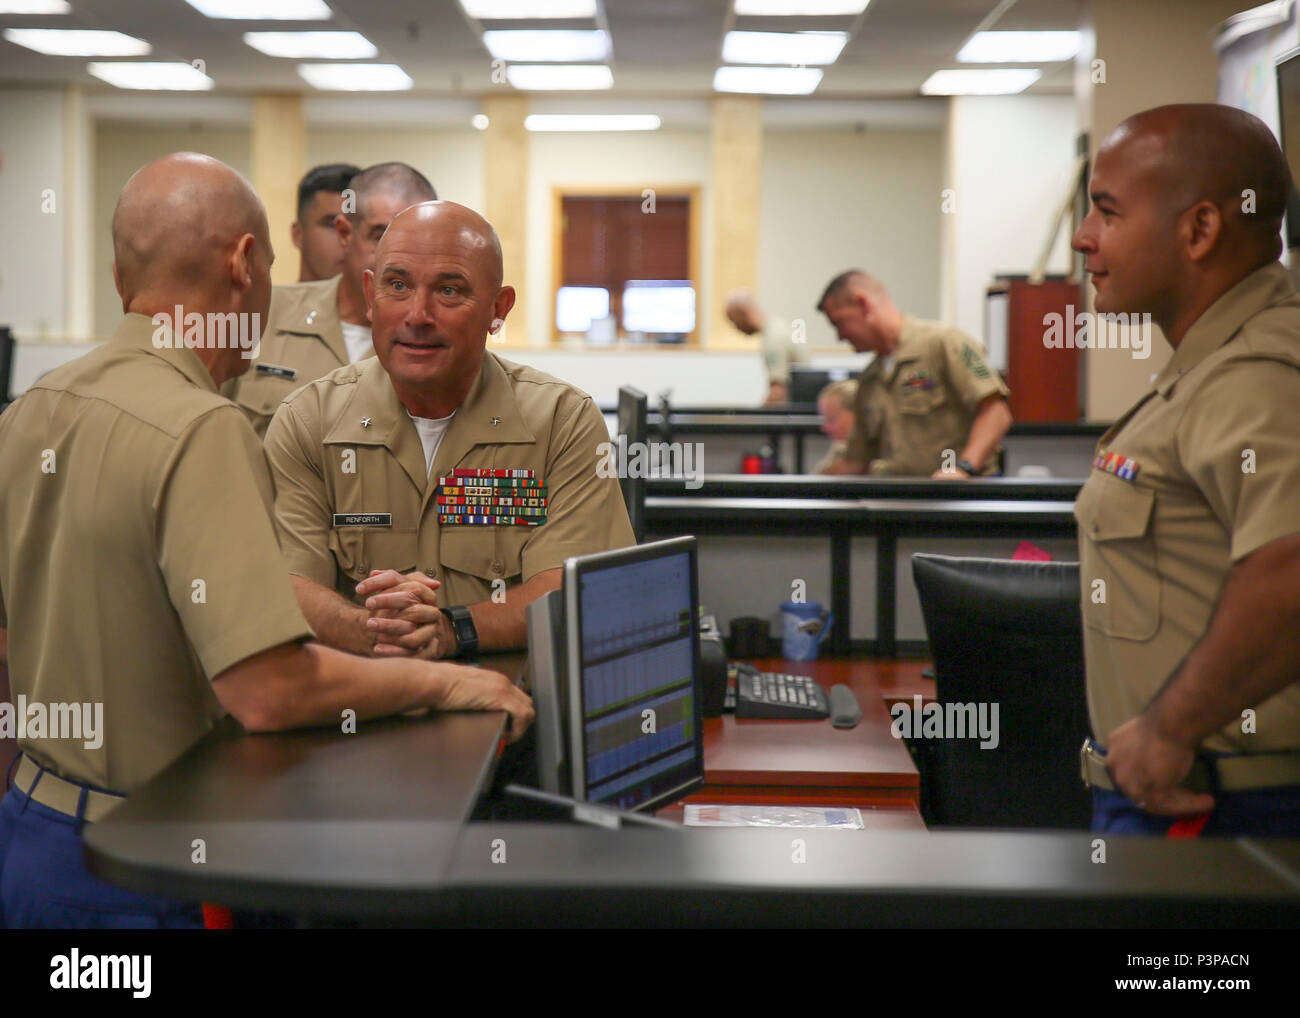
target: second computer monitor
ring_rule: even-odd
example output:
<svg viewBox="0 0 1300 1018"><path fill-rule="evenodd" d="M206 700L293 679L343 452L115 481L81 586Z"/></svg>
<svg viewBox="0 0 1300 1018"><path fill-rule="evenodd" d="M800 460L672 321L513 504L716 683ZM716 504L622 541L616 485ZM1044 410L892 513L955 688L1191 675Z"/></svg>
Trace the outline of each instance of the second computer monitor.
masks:
<svg viewBox="0 0 1300 1018"><path fill-rule="evenodd" d="M564 581L569 759L574 797L627 809L652 809L684 796L704 782L699 690L698 588L695 538L687 537L567 560Z"/></svg>

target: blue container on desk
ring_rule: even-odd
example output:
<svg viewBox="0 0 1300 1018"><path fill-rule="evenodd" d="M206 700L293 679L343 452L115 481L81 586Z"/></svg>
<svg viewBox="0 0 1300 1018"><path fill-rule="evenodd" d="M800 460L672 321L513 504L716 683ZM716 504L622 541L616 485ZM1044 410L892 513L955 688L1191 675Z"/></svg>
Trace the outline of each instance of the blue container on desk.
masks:
<svg viewBox="0 0 1300 1018"><path fill-rule="evenodd" d="M817 659L819 646L826 638L833 623L833 616L824 610L819 602L785 602L781 605L782 621L782 653L785 660L808 661Z"/></svg>

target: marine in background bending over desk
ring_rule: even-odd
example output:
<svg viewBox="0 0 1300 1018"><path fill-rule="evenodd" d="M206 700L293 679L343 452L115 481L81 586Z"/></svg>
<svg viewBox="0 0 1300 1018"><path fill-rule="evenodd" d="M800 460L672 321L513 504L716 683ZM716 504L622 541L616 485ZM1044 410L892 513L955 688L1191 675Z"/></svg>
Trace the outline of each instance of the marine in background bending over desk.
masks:
<svg viewBox="0 0 1300 1018"><path fill-rule="evenodd" d="M917 476L951 479L996 473L996 451L1012 421L1006 384L988 364L982 348L975 340L952 327L903 314L894 304L881 282L856 268L840 274L829 283L818 305L839 334L859 352L874 352L876 356L859 377L855 426L844 455L828 468L827 473Z"/></svg>
<svg viewBox="0 0 1300 1018"><path fill-rule="evenodd" d="M446 657L526 646L526 604L560 584L565 558L635 544L617 480L608 470L597 471L609 431L590 397L561 380L486 352L487 336L499 332L515 301L514 289L503 284L501 247L492 226L469 208L436 200L412 206L393 219L363 280L377 357L336 370L285 399L272 421L265 443L276 486L276 519L299 603L320 640L361 653Z"/></svg>

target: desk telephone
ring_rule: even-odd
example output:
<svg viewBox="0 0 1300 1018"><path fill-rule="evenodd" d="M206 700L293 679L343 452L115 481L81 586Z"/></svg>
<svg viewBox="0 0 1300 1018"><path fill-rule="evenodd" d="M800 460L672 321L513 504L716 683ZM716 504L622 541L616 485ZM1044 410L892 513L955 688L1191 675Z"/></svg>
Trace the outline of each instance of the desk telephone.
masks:
<svg viewBox="0 0 1300 1018"><path fill-rule="evenodd" d="M715 616L700 611L700 640L703 687L703 717L718 716L725 711L734 711L737 718L798 719L820 720L831 716L834 705L817 682L810 677L761 671L749 663L728 661ZM847 693L847 701L835 710L837 727L850 727L862 716L850 689L837 686L831 694L842 697ZM857 713L851 724L843 724L844 714Z"/></svg>

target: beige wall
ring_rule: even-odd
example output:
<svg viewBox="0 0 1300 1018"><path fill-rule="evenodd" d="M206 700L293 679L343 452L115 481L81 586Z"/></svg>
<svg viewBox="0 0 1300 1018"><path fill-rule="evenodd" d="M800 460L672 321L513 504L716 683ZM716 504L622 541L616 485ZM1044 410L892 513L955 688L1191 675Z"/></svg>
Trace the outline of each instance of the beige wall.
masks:
<svg viewBox="0 0 1300 1018"><path fill-rule="evenodd" d="M700 187L702 206L699 219L703 236L700 265L702 294L697 294L697 320L703 320L702 308L706 308L712 273L707 255L712 242L709 224L710 148L707 130L661 130L613 134L539 133L531 134L527 222L528 249L527 276L520 294L527 317L527 332L531 345L546 345L550 340L553 315L553 188L576 185L619 186L639 195L647 188L687 185Z"/></svg>
<svg viewBox="0 0 1300 1018"><path fill-rule="evenodd" d="M773 312L788 320L804 319L809 346L835 346L837 338L815 306L827 282L842 269L859 266L881 277L901 307L919 316L934 317L938 314L940 208L942 137L939 132L854 131L850 129L768 130L764 133L759 235L759 298Z"/></svg>
<svg viewBox="0 0 1300 1018"><path fill-rule="evenodd" d="M335 162L350 162L363 167L385 161L401 161L413 166L428 177L441 198L454 201L478 210L482 208L483 184L482 146L480 133L469 128L462 130L405 130L394 128L359 128L313 127L308 124L308 167Z"/></svg>
<svg viewBox="0 0 1300 1018"><path fill-rule="evenodd" d="M196 151L219 159L247 176L250 166L250 140L247 128L206 126L153 128L111 121L100 121L95 130L93 187L94 207L92 224L93 246L94 330L102 338L111 333L121 317L121 305L113 283L112 266L111 217L122 187L134 172L151 160L176 151ZM273 238L277 259L296 255L288 238Z"/></svg>

